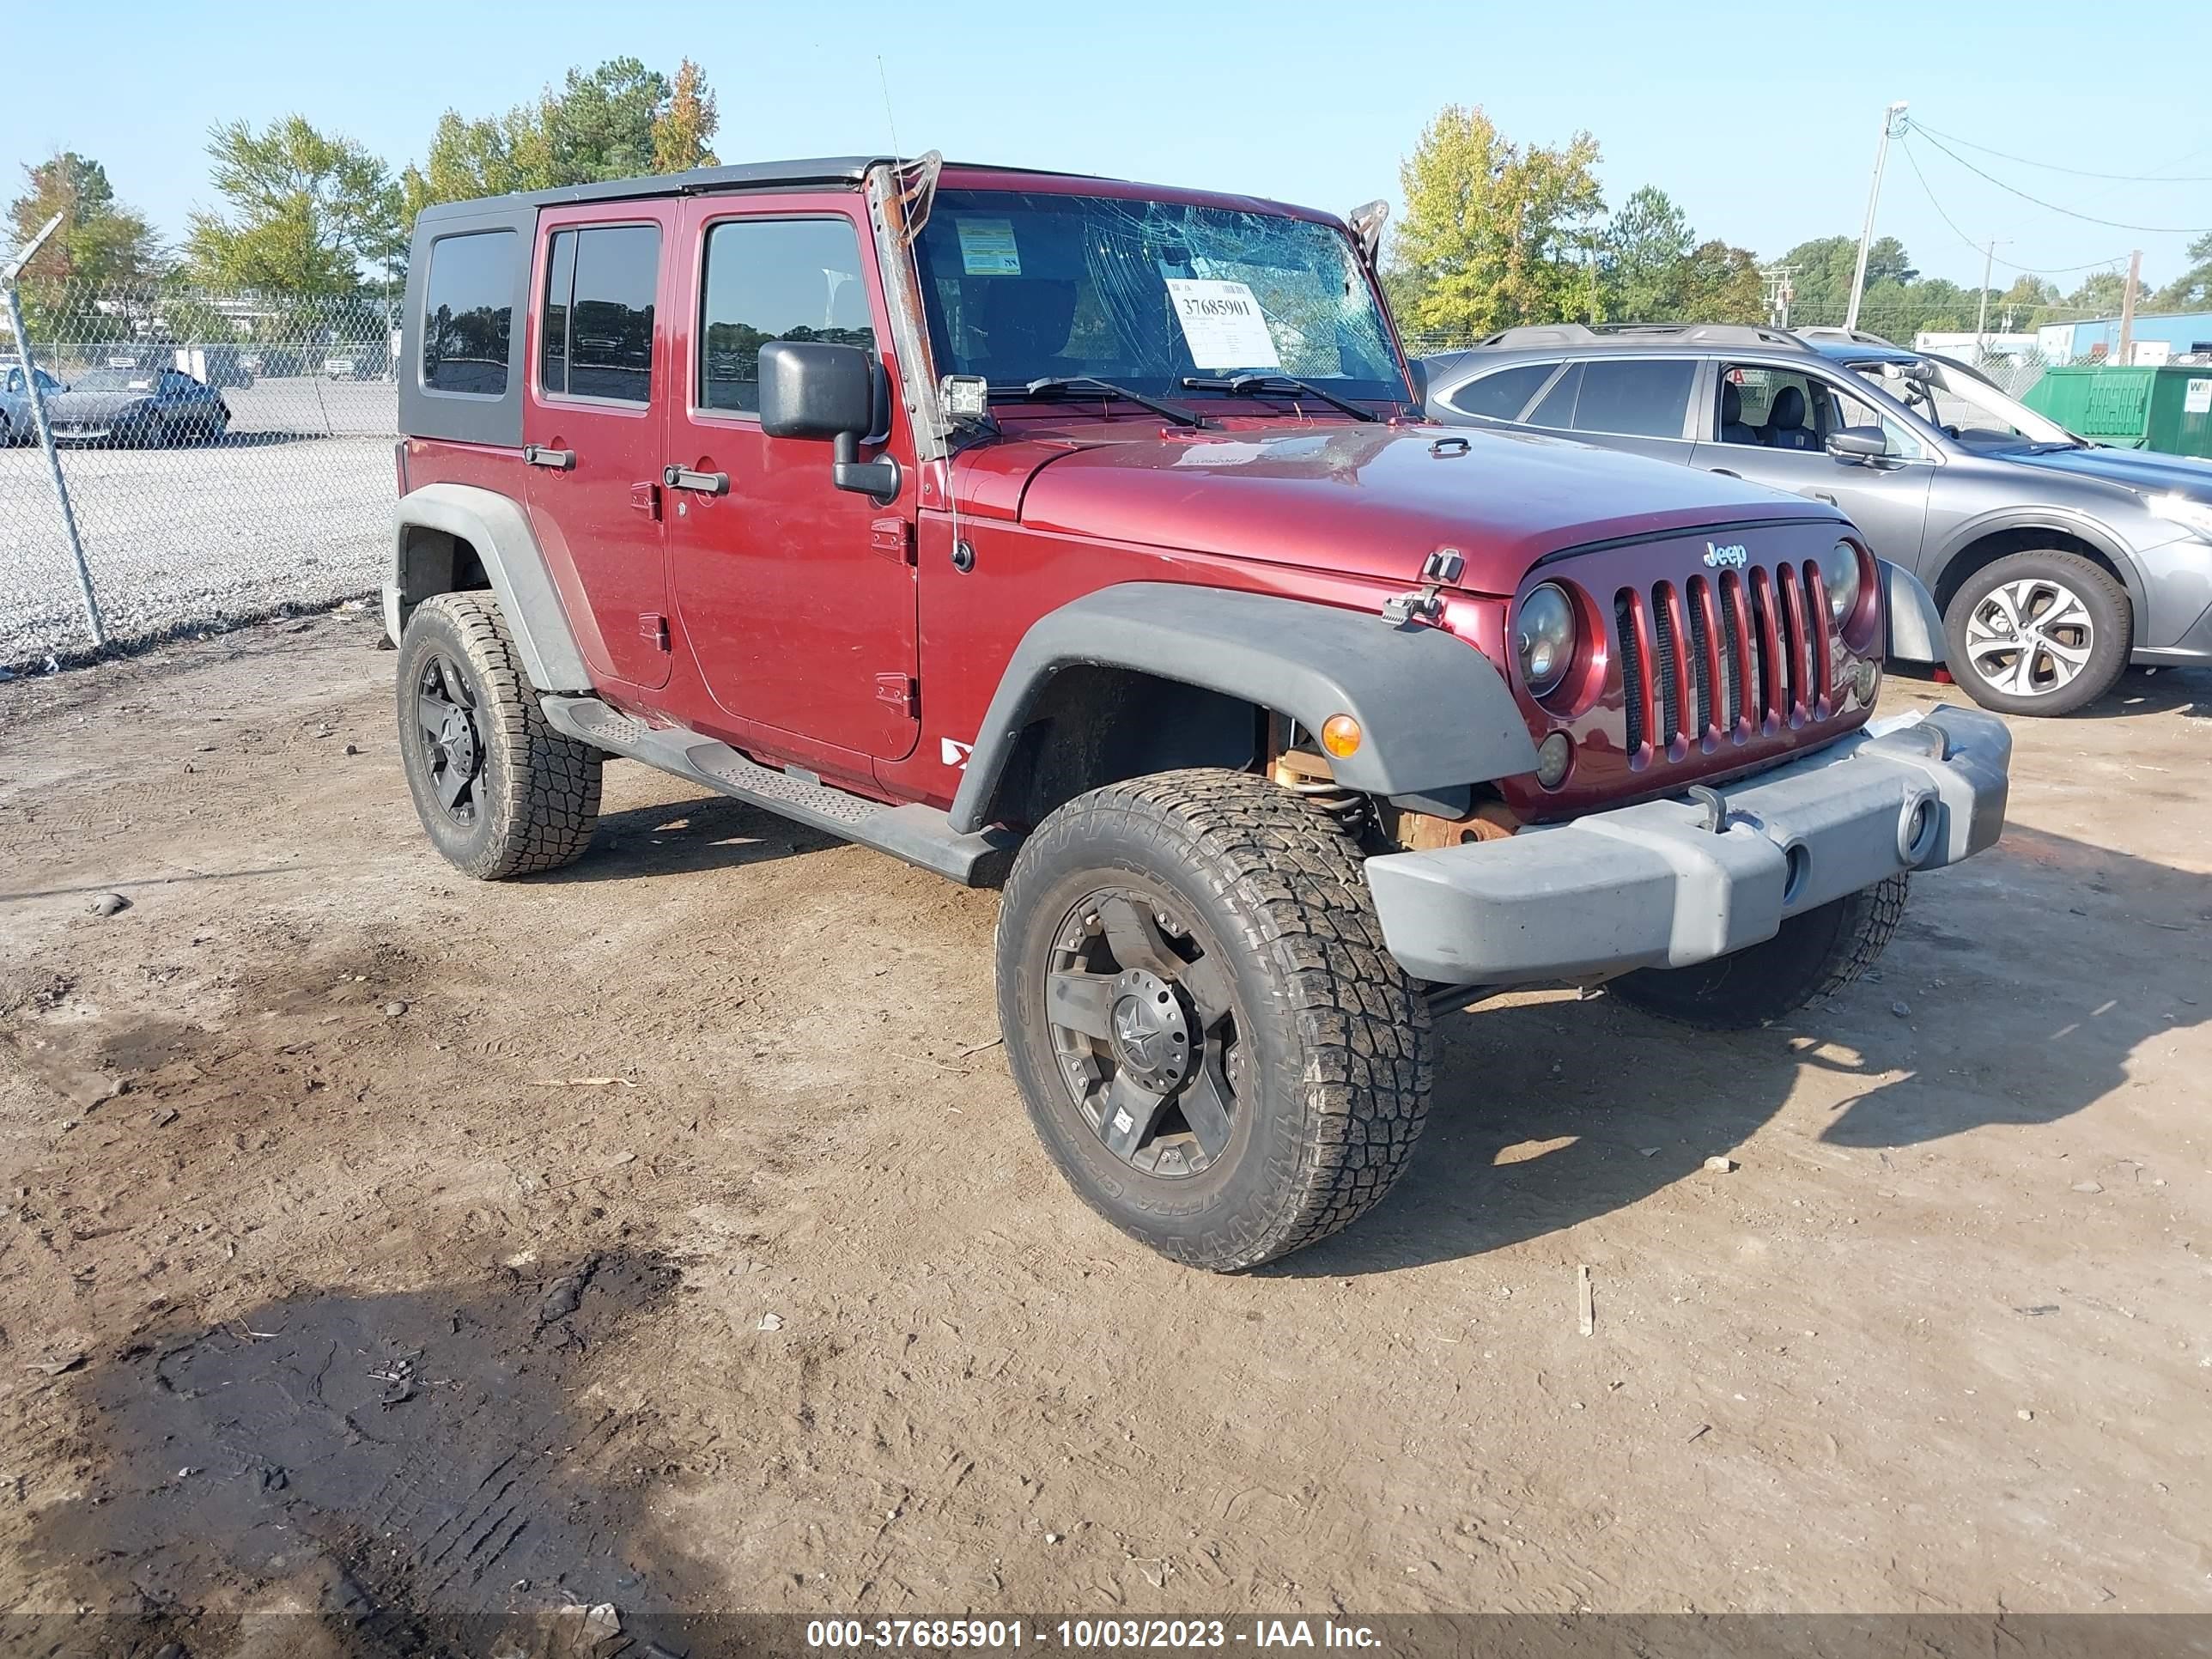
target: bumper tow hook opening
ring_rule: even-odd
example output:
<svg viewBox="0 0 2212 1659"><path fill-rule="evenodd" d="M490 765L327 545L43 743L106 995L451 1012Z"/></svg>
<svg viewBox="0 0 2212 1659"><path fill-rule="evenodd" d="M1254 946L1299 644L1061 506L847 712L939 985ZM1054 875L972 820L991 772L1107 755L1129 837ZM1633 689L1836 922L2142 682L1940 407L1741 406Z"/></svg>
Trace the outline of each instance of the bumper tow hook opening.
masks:
<svg viewBox="0 0 2212 1659"><path fill-rule="evenodd" d="M1783 903L1785 908L1794 904L1803 890L1810 873L1811 856L1803 842L1793 842L1784 848L1785 874Z"/></svg>
<svg viewBox="0 0 2212 1659"><path fill-rule="evenodd" d="M1934 851L1942 821L1939 803L1933 791L1917 792L1900 810L1898 834L1898 851L1902 860L1909 869L1919 867Z"/></svg>

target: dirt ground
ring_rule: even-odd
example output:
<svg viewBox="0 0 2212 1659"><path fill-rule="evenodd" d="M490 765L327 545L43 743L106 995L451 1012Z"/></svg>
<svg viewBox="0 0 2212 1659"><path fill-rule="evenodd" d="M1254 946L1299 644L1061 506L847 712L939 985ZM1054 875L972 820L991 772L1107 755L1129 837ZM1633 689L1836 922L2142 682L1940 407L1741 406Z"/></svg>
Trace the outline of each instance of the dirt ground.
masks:
<svg viewBox="0 0 2212 1659"><path fill-rule="evenodd" d="M240 1611L345 1603L910 1612L2212 1611L2212 675L2136 676L2087 718L2018 723L2011 828L1994 854L1923 879L1879 975L1786 1026L1716 1040L1664 1029L1611 1000L1528 996L1445 1022L1435 1111L1410 1178L1352 1231L1250 1278L1206 1278L1147 1255L1073 1200L1036 1146L993 1039L994 900L618 762L593 853L558 876L489 887L459 878L420 835L393 751L390 656L363 612L258 628L0 693L0 1607ZM1577 1331L1577 1266L1594 1274L1595 1334ZM1893 708L1948 694L1905 678Z"/></svg>

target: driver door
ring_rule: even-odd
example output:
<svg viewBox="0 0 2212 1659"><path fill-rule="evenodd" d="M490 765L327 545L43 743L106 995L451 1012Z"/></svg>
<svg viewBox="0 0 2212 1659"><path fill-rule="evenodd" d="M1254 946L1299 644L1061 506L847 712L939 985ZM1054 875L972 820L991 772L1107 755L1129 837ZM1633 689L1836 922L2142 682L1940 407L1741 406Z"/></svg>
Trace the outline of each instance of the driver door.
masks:
<svg viewBox="0 0 2212 1659"><path fill-rule="evenodd" d="M1925 533L1928 501L1936 461L1932 449L1900 421L1878 410L1824 374L1767 365L1723 365L1692 463L1706 470L1819 500L1838 507L1864 535L1875 556L1911 570L1917 564ZM1881 426L1891 446L1888 456L1856 464L1827 455L1824 447L1806 450L1771 447L1763 442L1720 440L1721 386L1735 385L1743 415L1739 426L1759 438L1773 400L1785 387L1795 387L1805 397L1808 423L1823 447L1828 434L1843 426Z"/></svg>

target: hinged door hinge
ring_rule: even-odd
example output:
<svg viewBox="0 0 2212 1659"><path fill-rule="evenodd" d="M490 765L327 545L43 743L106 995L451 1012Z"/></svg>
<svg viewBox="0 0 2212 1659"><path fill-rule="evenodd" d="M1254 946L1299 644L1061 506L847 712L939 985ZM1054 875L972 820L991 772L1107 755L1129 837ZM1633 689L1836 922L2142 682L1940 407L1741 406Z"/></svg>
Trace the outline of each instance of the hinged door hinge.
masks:
<svg viewBox="0 0 2212 1659"><path fill-rule="evenodd" d="M884 673L875 676L876 695L878 699L900 712L907 719L919 718L919 682L905 673Z"/></svg>
<svg viewBox="0 0 2212 1659"><path fill-rule="evenodd" d="M870 526L872 550L899 563L910 565L915 562L915 526L910 520L893 517L874 520Z"/></svg>
<svg viewBox="0 0 2212 1659"><path fill-rule="evenodd" d="M1420 589L1392 596L1383 601L1380 610L1382 618L1395 626L1403 626L1416 621L1433 623L1442 616L1443 605L1438 587L1432 583Z"/></svg>
<svg viewBox="0 0 2212 1659"><path fill-rule="evenodd" d="M665 653L671 650L669 620L665 615L655 613L641 613L639 619L639 633L641 637L651 643L660 652Z"/></svg>
<svg viewBox="0 0 2212 1659"><path fill-rule="evenodd" d="M656 481L634 482L631 487L630 504L634 509L644 512L652 520L658 521L662 519L661 487Z"/></svg>

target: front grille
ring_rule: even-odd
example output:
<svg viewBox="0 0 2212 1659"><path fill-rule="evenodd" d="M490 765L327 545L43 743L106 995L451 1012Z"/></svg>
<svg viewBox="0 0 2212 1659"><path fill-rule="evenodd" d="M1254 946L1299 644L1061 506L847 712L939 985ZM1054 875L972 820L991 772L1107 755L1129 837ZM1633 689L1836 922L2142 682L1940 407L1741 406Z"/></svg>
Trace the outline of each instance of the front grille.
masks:
<svg viewBox="0 0 2212 1659"><path fill-rule="evenodd" d="M1808 561L1692 577L1680 585L1668 581L1618 590L1613 598L1614 643L1620 668L1626 713L1624 744L1632 757L1680 759L1689 752L1827 718L1832 703L1831 633L1818 565Z"/></svg>

